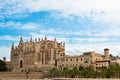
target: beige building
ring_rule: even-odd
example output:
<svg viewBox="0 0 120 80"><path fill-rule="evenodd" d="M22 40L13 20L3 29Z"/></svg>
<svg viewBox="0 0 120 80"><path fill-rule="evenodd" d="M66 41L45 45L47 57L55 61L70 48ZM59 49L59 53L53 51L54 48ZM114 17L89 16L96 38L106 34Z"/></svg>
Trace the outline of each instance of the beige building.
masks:
<svg viewBox="0 0 120 80"><path fill-rule="evenodd" d="M57 68L60 69L67 68L71 68L78 67L76 68L83 67L93 66L95 70L98 68L103 66L108 67L110 63L111 60L109 56L109 49L105 48L107 49L104 49L104 54L102 55L98 53L97 53L94 51L88 52L84 52L83 55L75 56L67 56L61 57L57 59Z"/></svg>
<svg viewBox="0 0 120 80"><path fill-rule="evenodd" d="M46 37L43 39L35 39L35 41L32 40L32 38L30 38L30 41L23 42L22 36L18 45L18 46L15 47L13 42L12 44L11 51L11 63L10 67L12 70L13 71L19 71L27 69L36 70L42 70L46 71L51 69L54 68L60 69L62 70L64 68L69 68L71 69L75 67L79 68L80 67L84 67L93 66L94 68L94 70L99 69L101 67L105 67L107 68L110 64L115 62L120 63L120 59L118 58L116 58L112 59L109 55L109 49L104 49L104 51L103 55L94 51L88 52L84 52L83 55L72 56L68 55L65 54L65 43L60 42L60 43L55 40L57 39L51 40L47 40L47 37Z"/></svg>
<svg viewBox="0 0 120 80"><path fill-rule="evenodd" d="M20 39L19 45L15 47L14 48L14 43L12 43L11 52L11 65L13 69L11 70L14 71L20 71L26 69L37 69L41 70L54 68L57 64L56 63L56 59L59 57L61 57L65 55L65 43L61 43L63 42L59 43L57 42L55 38L52 42L52 40L47 40L47 37L44 38L44 40L39 38L38 41L36 38L34 42L32 39L32 37L28 43L28 41L24 42L23 41L22 36Z"/></svg>

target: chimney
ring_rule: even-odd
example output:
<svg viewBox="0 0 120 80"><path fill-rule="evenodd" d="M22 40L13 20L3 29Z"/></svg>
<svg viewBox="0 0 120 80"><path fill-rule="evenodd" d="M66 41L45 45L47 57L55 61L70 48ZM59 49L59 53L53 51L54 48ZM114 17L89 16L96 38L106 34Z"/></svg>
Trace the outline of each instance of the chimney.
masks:
<svg viewBox="0 0 120 80"><path fill-rule="evenodd" d="M6 57L3 57L3 61L6 61Z"/></svg>

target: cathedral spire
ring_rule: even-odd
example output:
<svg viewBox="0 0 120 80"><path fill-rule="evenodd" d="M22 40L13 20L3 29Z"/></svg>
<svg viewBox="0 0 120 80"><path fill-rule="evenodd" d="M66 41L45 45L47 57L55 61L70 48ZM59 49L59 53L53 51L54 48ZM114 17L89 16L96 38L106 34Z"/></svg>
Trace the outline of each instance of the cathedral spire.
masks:
<svg viewBox="0 0 120 80"><path fill-rule="evenodd" d="M11 49L14 49L14 42L12 42L12 46Z"/></svg>
<svg viewBox="0 0 120 80"><path fill-rule="evenodd" d="M41 41L43 41L43 38L41 38Z"/></svg>
<svg viewBox="0 0 120 80"><path fill-rule="evenodd" d="M62 46L62 42L60 42L60 46Z"/></svg>
<svg viewBox="0 0 120 80"><path fill-rule="evenodd" d="M30 42L32 42L32 36L30 39Z"/></svg>
<svg viewBox="0 0 120 80"><path fill-rule="evenodd" d="M54 40L55 42L56 40L56 36Z"/></svg>
<svg viewBox="0 0 120 80"><path fill-rule="evenodd" d="M37 42L37 38L35 38L35 42Z"/></svg>
<svg viewBox="0 0 120 80"><path fill-rule="evenodd" d="M11 52L11 56L14 52L14 43L12 41Z"/></svg>
<svg viewBox="0 0 120 80"><path fill-rule="evenodd" d="M38 39L39 41L40 43L40 38Z"/></svg>
<svg viewBox="0 0 120 80"><path fill-rule="evenodd" d="M20 40L20 44L23 43L23 40L21 35Z"/></svg>
<svg viewBox="0 0 120 80"><path fill-rule="evenodd" d="M26 43L28 43L28 39L27 38Z"/></svg>
<svg viewBox="0 0 120 80"><path fill-rule="evenodd" d="M64 48L65 46L65 41L63 44Z"/></svg>
<svg viewBox="0 0 120 80"><path fill-rule="evenodd" d="M47 38L46 35L44 39L46 42Z"/></svg>
<svg viewBox="0 0 120 80"><path fill-rule="evenodd" d="M56 37L54 40L54 45L56 49L57 46Z"/></svg>

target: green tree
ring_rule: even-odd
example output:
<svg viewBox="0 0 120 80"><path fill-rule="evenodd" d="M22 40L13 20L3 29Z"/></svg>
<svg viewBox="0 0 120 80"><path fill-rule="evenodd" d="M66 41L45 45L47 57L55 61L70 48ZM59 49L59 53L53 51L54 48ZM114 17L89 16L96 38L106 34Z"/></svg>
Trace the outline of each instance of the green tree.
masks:
<svg viewBox="0 0 120 80"><path fill-rule="evenodd" d="M95 78L101 78L101 72L99 71L95 71Z"/></svg>
<svg viewBox="0 0 120 80"><path fill-rule="evenodd" d="M112 54L108 55L112 58L114 57Z"/></svg>
<svg viewBox="0 0 120 80"><path fill-rule="evenodd" d="M108 73L108 76L119 78L120 76L120 65L117 63L112 63L108 68L107 75Z"/></svg>
<svg viewBox="0 0 120 80"><path fill-rule="evenodd" d="M106 76L107 71L107 67L105 66L101 66L103 67L99 67L100 76L101 78L105 78Z"/></svg>
<svg viewBox="0 0 120 80"><path fill-rule="evenodd" d="M107 77L113 78L114 76L115 78L116 72L116 68L117 68L115 64L112 64L108 67L107 72Z"/></svg>
<svg viewBox="0 0 120 80"><path fill-rule="evenodd" d="M73 68L73 73L74 77L76 77L77 78L80 74L80 72L78 68L76 67Z"/></svg>
<svg viewBox="0 0 120 80"><path fill-rule="evenodd" d="M82 78L83 76L83 74L82 74L84 70L84 67L80 66L79 67L79 77Z"/></svg>
<svg viewBox="0 0 120 80"><path fill-rule="evenodd" d="M63 73L65 77L69 77L71 73L71 70L67 68L64 68L63 71Z"/></svg>
<svg viewBox="0 0 120 80"><path fill-rule="evenodd" d="M1 60L0 61L0 72L2 72L7 71L7 67L5 62Z"/></svg>
<svg viewBox="0 0 120 80"><path fill-rule="evenodd" d="M86 78L91 78L95 77L95 72L92 66L91 66L84 68L84 70L82 72L82 76Z"/></svg>
<svg viewBox="0 0 120 80"><path fill-rule="evenodd" d="M56 70L58 69L53 68L55 69L50 70L49 74L51 78L52 77L56 77Z"/></svg>

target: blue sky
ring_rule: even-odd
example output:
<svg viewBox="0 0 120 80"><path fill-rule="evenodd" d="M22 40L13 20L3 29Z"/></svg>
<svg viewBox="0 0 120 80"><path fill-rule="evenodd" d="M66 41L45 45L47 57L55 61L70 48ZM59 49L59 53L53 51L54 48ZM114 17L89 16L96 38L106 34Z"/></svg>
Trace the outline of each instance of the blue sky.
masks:
<svg viewBox="0 0 120 80"><path fill-rule="evenodd" d="M95 51L99 53L103 54L103 49L105 48L109 48L111 54L120 56L120 21L120 8L119 10L120 4L119 6L120 2L119 0L105 0L107 1L101 0L24 0L0 0L0 58L4 57L5 55L9 61L10 59L10 50L12 42L14 42L17 47L19 40L19 38L22 34L24 41L24 42L31 37L33 38L33 39L41 37L39 38L45 37L45 34L48 38L48 39L52 40L56 37L59 43L62 41L66 43L66 54L75 55L80 55L84 52L89 51Z"/></svg>

